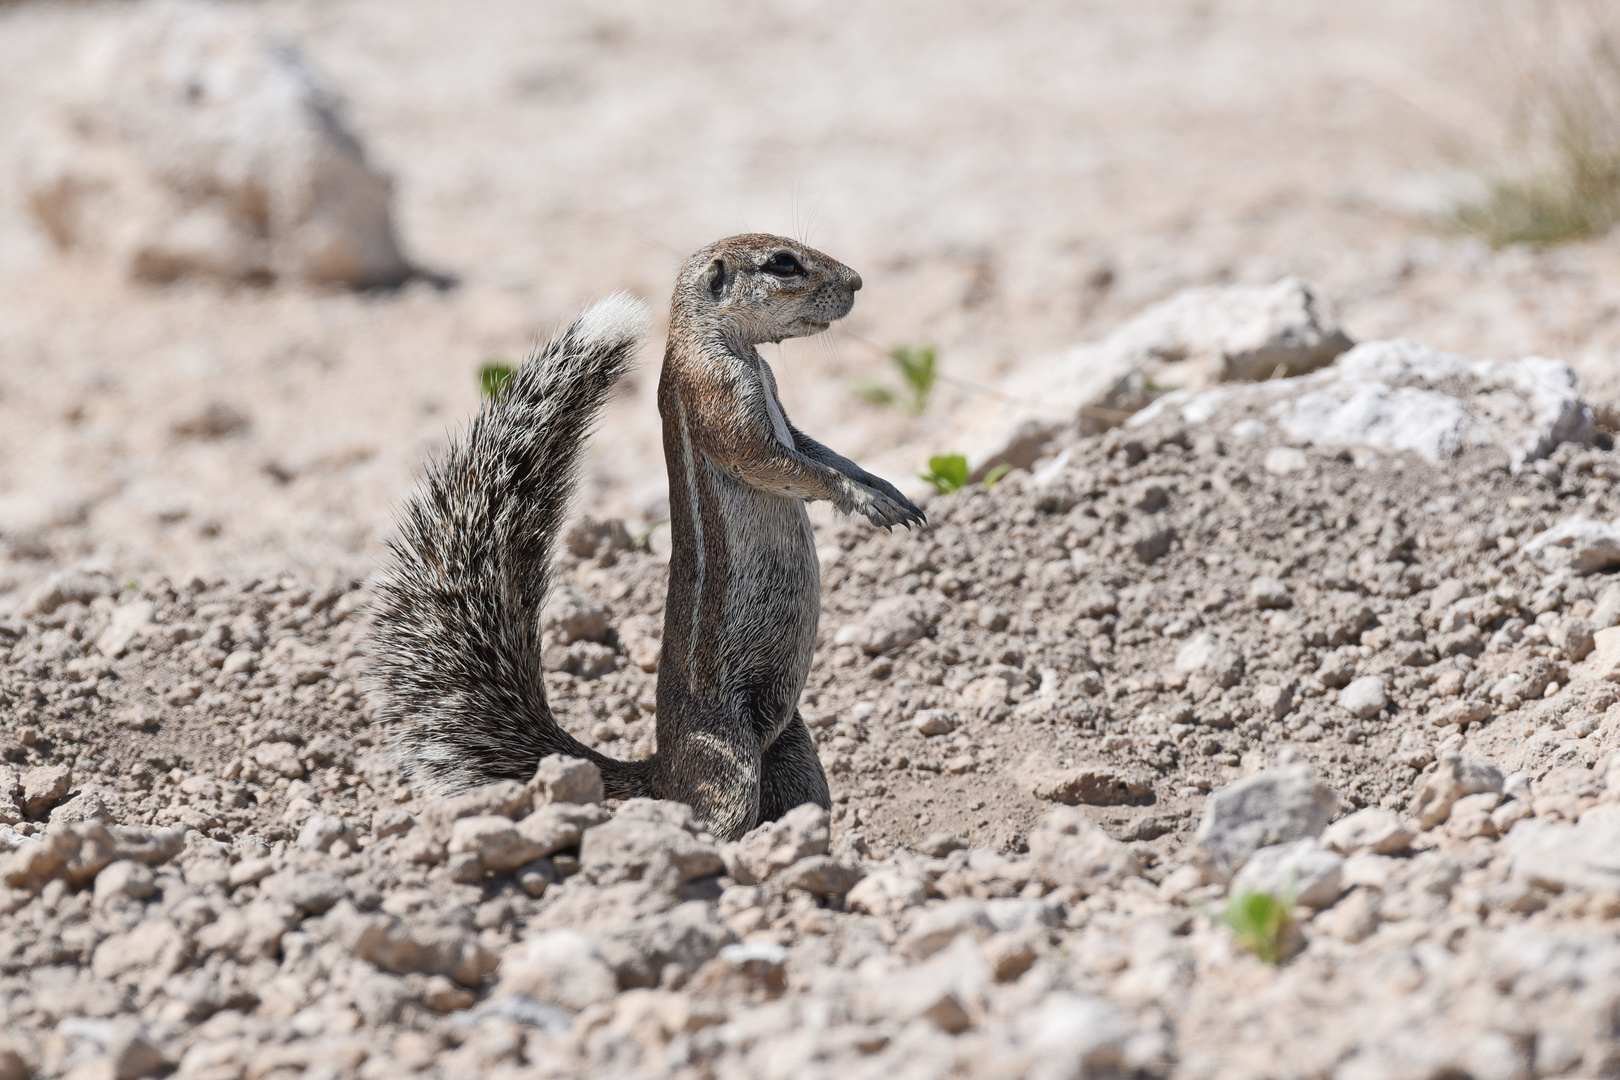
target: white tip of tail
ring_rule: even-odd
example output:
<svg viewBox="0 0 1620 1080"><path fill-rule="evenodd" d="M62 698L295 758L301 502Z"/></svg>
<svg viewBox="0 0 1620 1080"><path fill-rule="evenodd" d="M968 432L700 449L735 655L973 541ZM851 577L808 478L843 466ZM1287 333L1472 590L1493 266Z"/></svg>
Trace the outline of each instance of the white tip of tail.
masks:
<svg viewBox="0 0 1620 1080"><path fill-rule="evenodd" d="M575 331L579 337L606 348L635 344L647 334L650 320L647 306L641 299L624 292L614 292L583 311L575 320Z"/></svg>

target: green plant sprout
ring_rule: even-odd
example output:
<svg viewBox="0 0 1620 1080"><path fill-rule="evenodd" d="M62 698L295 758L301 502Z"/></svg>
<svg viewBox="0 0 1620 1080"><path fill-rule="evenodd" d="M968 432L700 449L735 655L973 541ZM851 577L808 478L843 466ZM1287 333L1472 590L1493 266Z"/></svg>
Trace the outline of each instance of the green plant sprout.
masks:
<svg viewBox="0 0 1620 1080"><path fill-rule="evenodd" d="M479 382L482 399L488 400L499 397L515 374L515 367L497 358L492 358L483 363L479 370Z"/></svg>
<svg viewBox="0 0 1620 1080"><path fill-rule="evenodd" d="M1227 926L1240 946L1254 953L1263 963L1274 966L1281 962L1286 944L1286 936L1292 925L1293 897L1290 893L1280 897L1265 892L1245 891L1229 896L1218 920Z"/></svg>
<svg viewBox="0 0 1620 1080"><path fill-rule="evenodd" d="M905 407L914 415L920 415L927 409L937 378L937 350L933 345L909 346L901 345L891 350L891 359L910 392L910 398Z"/></svg>
<svg viewBox="0 0 1620 1080"><path fill-rule="evenodd" d="M918 474L919 478L931 484L939 494L948 494L960 490L967 485L970 474L968 462L964 455L957 453L932 456L928 459L928 472ZM990 491L1001 478L1012 468L1008 464L998 464L989 470L981 482L985 491Z"/></svg>
<svg viewBox="0 0 1620 1080"><path fill-rule="evenodd" d="M882 407L900 406L913 416L919 416L926 411L934 388L938 380L938 352L934 345L899 345L890 350L890 359L905 388L905 399L890 385L877 381L859 383L852 387L852 393L863 401Z"/></svg>

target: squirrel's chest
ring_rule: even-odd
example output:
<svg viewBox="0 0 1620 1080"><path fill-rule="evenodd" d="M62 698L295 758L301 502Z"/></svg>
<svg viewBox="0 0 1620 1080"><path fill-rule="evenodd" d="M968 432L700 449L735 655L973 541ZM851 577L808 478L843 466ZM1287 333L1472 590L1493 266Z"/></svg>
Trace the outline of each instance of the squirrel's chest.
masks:
<svg viewBox="0 0 1620 1080"><path fill-rule="evenodd" d="M815 553L813 532L803 503L796 499L772 496L736 483L728 483L720 489L726 554L725 576L728 609L739 615L749 608L768 610L776 618L809 615L812 635L819 612L819 568Z"/></svg>
<svg viewBox="0 0 1620 1080"><path fill-rule="evenodd" d="M820 613L820 582L812 529L802 501L770 495L731 480L715 471L713 514L708 516L704 533L719 543L708 543L698 606L721 616L711 624L722 672L729 672L727 681L800 680L808 674Z"/></svg>

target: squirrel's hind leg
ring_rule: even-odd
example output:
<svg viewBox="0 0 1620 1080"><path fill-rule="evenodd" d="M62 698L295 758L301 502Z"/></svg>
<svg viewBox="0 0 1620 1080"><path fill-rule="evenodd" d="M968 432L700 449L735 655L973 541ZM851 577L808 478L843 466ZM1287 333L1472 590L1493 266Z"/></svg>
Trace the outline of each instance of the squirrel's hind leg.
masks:
<svg viewBox="0 0 1620 1080"><path fill-rule="evenodd" d="M801 714L796 709L793 718L762 756L760 800L758 822L775 821L800 804L813 803L830 810L831 803L828 783L812 738Z"/></svg>
<svg viewBox="0 0 1620 1080"><path fill-rule="evenodd" d="M724 730L685 731L676 743L682 762L666 762L660 795L687 803L717 840L736 840L761 823L775 820L806 801L830 810L831 800L827 781L807 726L798 710L773 743L760 754L753 726L742 722L722 725ZM699 778L694 782L669 784L670 779L678 777Z"/></svg>
<svg viewBox="0 0 1620 1080"><path fill-rule="evenodd" d="M667 741L660 730L658 796L688 804L707 830L721 841L738 840L758 823L761 757L757 734L742 712L695 708ZM662 745L670 746L667 758Z"/></svg>

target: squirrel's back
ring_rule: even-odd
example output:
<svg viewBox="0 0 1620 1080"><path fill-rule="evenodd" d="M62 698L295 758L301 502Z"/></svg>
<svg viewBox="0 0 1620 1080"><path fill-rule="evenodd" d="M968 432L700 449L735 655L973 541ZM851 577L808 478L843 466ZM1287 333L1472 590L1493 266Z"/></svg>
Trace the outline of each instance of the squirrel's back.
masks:
<svg viewBox="0 0 1620 1080"><path fill-rule="evenodd" d="M528 780L542 756L557 753L589 759L601 766L609 795L648 795L646 763L608 759L573 739L555 722L546 699L541 662L541 610L549 590L554 548L575 490L584 444L611 389L629 366L648 326L644 303L621 292L588 308L526 361L435 464L402 514L398 535L389 543L395 561L380 586L373 646L373 692L377 715L409 771L447 792L506 778Z"/></svg>

